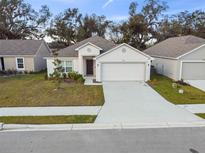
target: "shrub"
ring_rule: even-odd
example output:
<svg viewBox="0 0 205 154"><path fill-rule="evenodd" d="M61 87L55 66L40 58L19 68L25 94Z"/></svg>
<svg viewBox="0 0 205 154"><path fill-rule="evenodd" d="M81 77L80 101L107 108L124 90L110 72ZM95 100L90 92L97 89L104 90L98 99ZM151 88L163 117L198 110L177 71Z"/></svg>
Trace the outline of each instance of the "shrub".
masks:
<svg viewBox="0 0 205 154"><path fill-rule="evenodd" d="M75 81L82 83L84 83L85 80L82 75L76 72L69 72L68 74L68 78Z"/></svg>
<svg viewBox="0 0 205 154"><path fill-rule="evenodd" d="M0 71L0 75L5 75L7 73L4 71Z"/></svg>
<svg viewBox="0 0 205 154"><path fill-rule="evenodd" d="M190 86L188 83L184 82L183 78L182 80L175 82L177 83L184 86Z"/></svg>
<svg viewBox="0 0 205 154"><path fill-rule="evenodd" d="M62 74L63 79L66 79L67 78L67 74L65 73Z"/></svg>
<svg viewBox="0 0 205 154"><path fill-rule="evenodd" d="M13 70L13 74L15 75L19 72L17 70Z"/></svg>
<svg viewBox="0 0 205 154"><path fill-rule="evenodd" d="M12 75L13 73L14 72L10 69L9 68L6 72L7 75Z"/></svg>
<svg viewBox="0 0 205 154"><path fill-rule="evenodd" d="M7 76L12 75L16 75L18 73L17 70L13 69L7 69L9 70L1 71L0 70L0 75L6 75Z"/></svg>
<svg viewBox="0 0 205 154"><path fill-rule="evenodd" d="M85 81L86 80L82 77L81 77L77 79L77 82L80 83L84 83Z"/></svg>

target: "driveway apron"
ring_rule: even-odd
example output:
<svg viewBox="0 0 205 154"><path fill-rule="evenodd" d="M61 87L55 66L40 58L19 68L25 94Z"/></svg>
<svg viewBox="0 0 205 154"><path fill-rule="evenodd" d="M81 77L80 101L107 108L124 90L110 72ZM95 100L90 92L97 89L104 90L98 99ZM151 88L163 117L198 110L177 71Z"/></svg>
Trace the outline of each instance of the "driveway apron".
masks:
<svg viewBox="0 0 205 154"><path fill-rule="evenodd" d="M95 122L96 123L122 123L126 124L141 123L169 123L196 122L204 120L200 118L188 111L168 102L144 82L104 82L103 86L105 98L105 104L102 108Z"/></svg>

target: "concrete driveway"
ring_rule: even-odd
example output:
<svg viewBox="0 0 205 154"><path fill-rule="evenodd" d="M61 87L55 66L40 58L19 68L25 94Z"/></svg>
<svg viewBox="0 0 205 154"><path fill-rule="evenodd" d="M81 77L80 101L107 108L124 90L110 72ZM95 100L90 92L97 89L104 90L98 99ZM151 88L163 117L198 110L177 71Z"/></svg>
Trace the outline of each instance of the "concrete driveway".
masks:
<svg viewBox="0 0 205 154"><path fill-rule="evenodd" d="M205 92L205 80L187 80L186 82L190 84L190 85L199 89Z"/></svg>
<svg viewBox="0 0 205 154"><path fill-rule="evenodd" d="M174 105L168 102L144 82L138 83L140 82L107 82L103 84L105 99L105 104L102 108L95 122L98 123L122 123L126 124L141 123L154 123L152 124L161 123L180 123L195 122L202 121L202 119L192 114L192 113Z"/></svg>

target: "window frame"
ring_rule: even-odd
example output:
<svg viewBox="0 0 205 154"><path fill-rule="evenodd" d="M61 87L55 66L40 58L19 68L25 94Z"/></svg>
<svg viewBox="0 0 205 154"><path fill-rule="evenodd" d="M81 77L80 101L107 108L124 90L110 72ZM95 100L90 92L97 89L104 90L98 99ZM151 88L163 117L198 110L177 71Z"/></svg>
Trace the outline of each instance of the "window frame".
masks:
<svg viewBox="0 0 205 154"><path fill-rule="evenodd" d="M71 71L70 72L74 71L73 70L73 61L71 60L65 60L61 61L63 69L64 70L63 73L70 73L66 71L66 68L71 68ZM66 63L69 62L71 63L71 66L69 67L66 66Z"/></svg>
<svg viewBox="0 0 205 154"><path fill-rule="evenodd" d="M19 70L25 70L25 61L24 57L16 57L16 69ZM18 64L18 59L22 59L23 61L24 62L19 64L23 64L23 68L19 68L18 66L19 62Z"/></svg>

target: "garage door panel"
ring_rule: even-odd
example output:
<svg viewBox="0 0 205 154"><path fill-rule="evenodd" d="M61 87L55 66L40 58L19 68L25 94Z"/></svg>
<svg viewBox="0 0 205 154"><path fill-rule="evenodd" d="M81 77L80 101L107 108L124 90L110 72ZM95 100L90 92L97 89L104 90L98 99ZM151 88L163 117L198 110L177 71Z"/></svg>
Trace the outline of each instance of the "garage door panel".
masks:
<svg viewBox="0 0 205 154"><path fill-rule="evenodd" d="M145 77L145 64L143 63L106 63L102 65L102 80L105 81L144 81Z"/></svg>
<svg viewBox="0 0 205 154"><path fill-rule="evenodd" d="M185 80L205 80L205 63L201 62L184 62L182 66L182 79Z"/></svg>

